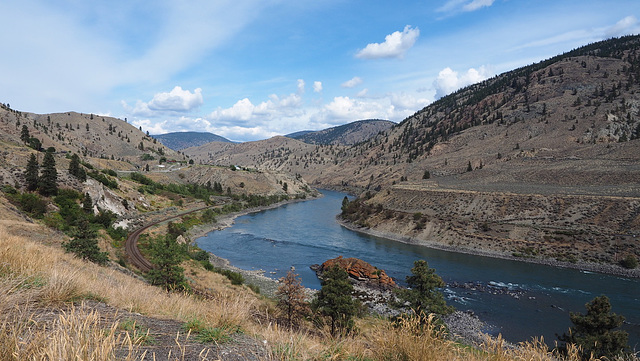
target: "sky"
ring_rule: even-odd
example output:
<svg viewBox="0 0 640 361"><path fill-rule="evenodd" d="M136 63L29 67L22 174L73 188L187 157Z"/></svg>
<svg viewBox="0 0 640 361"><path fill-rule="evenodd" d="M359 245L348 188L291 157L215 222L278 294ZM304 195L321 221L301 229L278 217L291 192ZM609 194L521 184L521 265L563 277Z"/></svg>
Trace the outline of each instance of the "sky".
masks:
<svg viewBox="0 0 640 361"><path fill-rule="evenodd" d="M363 119L384 119L399 122L443 96L465 86L593 42L629 34L640 34L640 0L394 0L116 0L106 1L66 0L6 0L0 8L0 102L22 111L38 113L76 112L115 116L154 134L181 131L211 132L235 141L253 141L303 130L318 130Z"/></svg>

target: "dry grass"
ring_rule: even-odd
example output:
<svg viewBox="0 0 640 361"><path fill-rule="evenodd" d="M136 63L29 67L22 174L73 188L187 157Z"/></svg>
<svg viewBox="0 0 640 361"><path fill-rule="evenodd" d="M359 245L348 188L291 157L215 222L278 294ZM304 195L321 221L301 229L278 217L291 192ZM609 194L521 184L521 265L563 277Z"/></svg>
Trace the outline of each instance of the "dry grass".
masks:
<svg viewBox="0 0 640 361"><path fill-rule="evenodd" d="M107 360L115 359L134 360L150 357L139 352L137 342L144 339L144 335L135 335L136 330L123 330L117 322L105 323L97 312L82 306L73 308L73 304L84 299L99 299L116 308L155 317L198 322L207 327L216 328L240 328L246 333L266 342L270 353L264 358L272 360L386 360L479 360L506 361L510 360L579 361L576 349L566 356L551 353L543 342L539 341L508 347L501 338L489 340L479 349L458 344L446 339L436 326L432 318L422 319L408 318L395 325L384 319L368 318L357 320L357 333L346 337L334 339L327 330L319 330L306 323L297 332L280 327L273 320L274 305L269 301L260 300L251 292L242 287L231 286L222 276L199 269L196 263L185 264L188 277L212 297L205 299L189 295L169 293L112 269L97 266L74 258L57 247L34 242L22 237L9 236L0 223L0 360L44 359ZM49 317L42 318L42 309L49 311Z"/></svg>

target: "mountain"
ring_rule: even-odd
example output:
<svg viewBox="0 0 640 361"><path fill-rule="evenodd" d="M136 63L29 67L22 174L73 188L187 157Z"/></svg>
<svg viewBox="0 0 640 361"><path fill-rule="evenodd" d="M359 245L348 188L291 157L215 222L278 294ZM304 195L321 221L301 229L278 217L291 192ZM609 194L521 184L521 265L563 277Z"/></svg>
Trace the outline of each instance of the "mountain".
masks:
<svg viewBox="0 0 640 361"><path fill-rule="evenodd" d="M388 129L397 124L386 120L377 120L362 120L343 125L330 128L318 131L303 131L290 134L285 136L287 137L299 140L309 144L336 145L353 145L367 140L379 133Z"/></svg>
<svg viewBox="0 0 640 361"><path fill-rule="evenodd" d="M154 138L158 139L161 143L170 148L177 151L190 147L197 146L211 142L231 142L231 141L221 136L212 133L204 132L176 132L157 135L153 135Z"/></svg>
<svg viewBox="0 0 640 361"><path fill-rule="evenodd" d="M573 262L615 263L627 254L640 256L640 243L632 236L640 232L640 66L640 36L628 36L595 43L537 63L504 73L446 96L420 110L397 125L379 133L366 141L349 146L299 143L279 137L240 148L236 146L199 148L197 153L186 152L199 162L215 164L247 164L260 169L272 169L299 174L308 182L320 187L345 189L361 195L361 201L349 216L348 223L365 231L445 248L472 251L480 249L506 256L519 255Z"/></svg>

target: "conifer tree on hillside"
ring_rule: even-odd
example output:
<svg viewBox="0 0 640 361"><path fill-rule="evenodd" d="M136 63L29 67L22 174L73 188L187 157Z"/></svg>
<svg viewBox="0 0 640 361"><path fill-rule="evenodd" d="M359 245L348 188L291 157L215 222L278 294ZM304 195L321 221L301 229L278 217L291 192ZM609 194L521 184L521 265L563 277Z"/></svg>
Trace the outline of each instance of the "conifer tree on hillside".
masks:
<svg viewBox="0 0 640 361"><path fill-rule="evenodd" d="M42 173L39 180L39 192L45 196L49 196L56 195L58 190L57 181L57 173L55 160L53 156L53 153L50 148L45 154L43 159L42 166Z"/></svg>
<svg viewBox="0 0 640 361"><path fill-rule="evenodd" d="M39 181L39 164L36 155L32 153L27 163L25 173L26 189L29 191L34 191L38 189Z"/></svg>
<svg viewBox="0 0 640 361"><path fill-rule="evenodd" d="M185 290L189 288L186 280L184 276L184 269L178 265L183 261L186 253L184 249L177 243L175 239L169 235L165 235L157 238L151 241L149 250L150 256L150 261L156 266L152 270L148 272L147 277L153 285L157 285L162 287L169 291L174 290Z"/></svg>
<svg viewBox="0 0 640 361"><path fill-rule="evenodd" d="M86 181L86 172L82 167L80 163L80 159L78 155L74 153L71 157L68 172L73 176L77 178L82 182Z"/></svg>
<svg viewBox="0 0 640 361"><path fill-rule="evenodd" d="M20 139L26 144L29 143L30 137L31 139L30 133L27 126L25 125L23 125L21 131Z"/></svg>
<svg viewBox="0 0 640 361"><path fill-rule="evenodd" d="M570 312L570 318L575 327L569 328L569 334L564 334L558 337L559 340L569 344L574 344L580 347L581 355L584 360L590 360L592 356L599 358L605 357L608 359L613 359L625 353L628 348L628 332L621 330L614 330L622 325L625 319L623 316L611 312L611 305L608 297L602 295L594 299L585 305L588 313L584 314Z"/></svg>
<svg viewBox="0 0 640 361"><path fill-rule="evenodd" d="M321 284L321 288L312 304L312 308L320 314L330 318L331 326L331 334L335 336L339 333L348 333L354 326L353 317L357 314L358 308L358 302L352 298L353 287L349 281L347 272L336 265L323 272Z"/></svg>
<svg viewBox="0 0 640 361"><path fill-rule="evenodd" d="M438 289L444 287L445 283L440 276L435 273L435 269L429 267L427 262L423 260L418 260L414 262L414 266L411 270L412 276L407 276L406 281L409 288L398 291L398 296L402 301L407 302L417 312L426 312L444 315L453 312L454 308L446 304L443 294Z"/></svg>
<svg viewBox="0 0 640 361"><path fill-rule="evenodd" d="M63 247L67 252L74 253L77 257L102 265L106 264L108 261L108 257L107 252L100 251L97 238L96 237L96 233L92 226L86 218L87 217L82 217L73 238L67 242L63 243Z"/></svg>

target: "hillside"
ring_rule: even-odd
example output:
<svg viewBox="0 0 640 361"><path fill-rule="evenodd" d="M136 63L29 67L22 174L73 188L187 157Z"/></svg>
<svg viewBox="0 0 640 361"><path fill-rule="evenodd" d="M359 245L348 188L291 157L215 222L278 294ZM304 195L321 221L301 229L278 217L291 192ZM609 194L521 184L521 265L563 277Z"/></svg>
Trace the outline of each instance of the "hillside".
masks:
<svg viewBox="0 0 640 361"><path fill-rule="evenodd" d="M366 141L379 133L392 127L395 123L384 120L362 120L354 122L318 131L304 131L286 135L286 137L296 139L309 144L336 145L342 145L346 146L355 144Z"/></svg>
<svg viewBox="0 0 640 361"><path fill-rule="evenodd" d="M221 136L212 133L204 132L192 132L188 131L186 132L177 132L155 135L153 137L169 148L178 151L189 147L193 147L212 142L231 142L231 141Z"/></svg>
<svg viewBox="0 0 640 361"><path fill-rule="evenodd" d="M439 219L436 229L458 228L463 223L468 235L458 242L456 236L442 238L444 243L454 242L454 249L472 251L479 246L471 238L483 238L480 247L488 249L502 248L504 255L518 254L524 243L531 242L541 249L561 232L573 234L560 242L559 248L579 241L584 248L584 256L578 252L576 260L617 263L621 256L616 250L619 234L628 244L625 253L640 256L640 246L632 236L640 231L640 36L629 36L592 44L535 64L508 72L460 90L433 103L397 125L365 142L350 146L324 145L306 146L279 139L256 142L240 152L233 146L208 151L202 148L196 153L186 152L199 162L247 164L257 168L274 169L296 173L313 185L345 189L358 193L367 191L376 196L366 202L382 209L406 214L421 213ZM357 223L371 229L396 234L401 238L423 242L432 239L433 233L413 229L415 225L406 217L392 223L360 213ZM449 209L451 219L438 216L441 211L440 197L424 197L424 190L434 193L461 192L478 192L479 197L456 197L455 207ZM506 235L482 231L480 225L487 224L522 224L523 229ZM575 235L584 231L585 224L579 218L595 226L604 248L590 244L590 239ZM478 202L487 202L487 208L500 207L513 202L522 206L499 216L489 214L486 209L477 207ZM520 199L521 195L546 198L540 204L556 204L552 207L541 205L528 210ZM556 246L547 248L539 257L563 258ZM628 210L625 217L606 212L603 204ZM570 197L585 197L568 212L560 204L575 204ZM539 230L539 221L553 217L546 230ZM422 203L411 202L412 199L423 199ZM428 226L431 217L421 222Z"/></svg>

